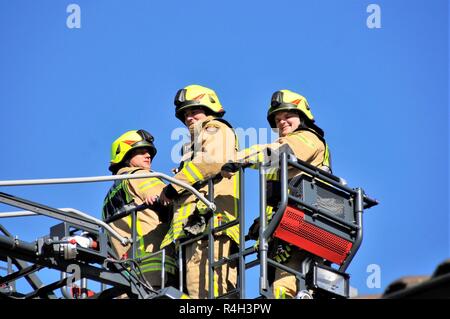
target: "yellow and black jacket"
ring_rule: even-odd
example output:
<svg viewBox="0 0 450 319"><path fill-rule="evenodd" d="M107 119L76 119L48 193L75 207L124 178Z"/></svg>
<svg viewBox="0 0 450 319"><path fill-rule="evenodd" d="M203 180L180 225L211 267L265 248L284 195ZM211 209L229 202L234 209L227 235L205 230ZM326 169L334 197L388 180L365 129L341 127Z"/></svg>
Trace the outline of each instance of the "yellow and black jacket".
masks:
<svg viewBox="0 0 450 319"><path fill-rule="evenodd" d="M206 196L208 188L206 181L210 178L220 174L221 168L226 162L236 157L238 145L234 131L228 122L209 115L205 120L199 121L190 128L191 142L183 147L182 161L179 169L174 177L183 182L200 187L199 191ZM170 184L166 192L169 198L175 198L174 205L174 214L170 228L162 243L161 248L184 238L191 236L185 229L189 225L191 218L198 214L206 214L207 210L204 204L193 195L184 191L181 187ZM238 213L239 177L237 173L232 179L214 179L214 199L217 209L213 216L215 227L220 224L235 220ZM237 225L222 231L238 244L239 241L239 226Z"/></svg>
<svg viewBox="0 0 450 319"><path fill-rule="evenodd" d="M103 210L103 219L105 220L118 213L123 206L133 203L141 206L148 195L159 195L165 185L159 178L141 178L118 181L116 181L107 194L104 201ZM169 228L167 220L171 211L161 205L148 208L137 213L137 253L137 257L143 257L159 250L163 238ZM158 285L157 279L161 271L161 254L155 256L145 260L140 266L142 272L147 276L152 273L154 274L151 281L151 285ZM111 227L124 237L131 238L131 215L110 223ZM129 255L130 245L124 247L116 238L110 238L113 247L119 258L125 255ZM149 173L149 171L134 167L124 167L118 171L117 175L128 174L138 174ZM176 268L175 259L167 253L165 267L167 273L175 274Z"/></svg>

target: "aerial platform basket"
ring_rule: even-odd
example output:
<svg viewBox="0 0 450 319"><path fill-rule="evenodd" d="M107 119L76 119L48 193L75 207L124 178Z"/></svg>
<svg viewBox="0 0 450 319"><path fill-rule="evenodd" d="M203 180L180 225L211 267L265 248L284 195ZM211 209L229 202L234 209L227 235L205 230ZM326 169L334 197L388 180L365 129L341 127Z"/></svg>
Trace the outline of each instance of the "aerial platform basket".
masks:
<svg viewBox="0 0 450 319"><path fill-rule="evenodd" d="M275 209L271 219L262 231L265 238L273 236L302 249L317 257L324 259L325 264L331 265L336 263L341 273L345 271L361 245L363 232L362 217L364 209L377 205L377 201L366 196L362 188L349 188L344 180L326 171L311 165L295 157L287 146L279 148L279 163L277 175L279 176L278 186L268 186L268 190L272 190L279 200L274 205ZM264 176L261 181L266 182ZM261 217L266 216L262 212Z"/></svg>
<svg viewBox="0 0 450 319"><path fill-rule="evenodd" d="M342 265L349 254L356 240L357 221L354 212L351 195L320 180L314 180L312 176L307 174L301 174L292 179L289 184L290 199L279 224L275 230L274 236L336 264Z"/></svg>

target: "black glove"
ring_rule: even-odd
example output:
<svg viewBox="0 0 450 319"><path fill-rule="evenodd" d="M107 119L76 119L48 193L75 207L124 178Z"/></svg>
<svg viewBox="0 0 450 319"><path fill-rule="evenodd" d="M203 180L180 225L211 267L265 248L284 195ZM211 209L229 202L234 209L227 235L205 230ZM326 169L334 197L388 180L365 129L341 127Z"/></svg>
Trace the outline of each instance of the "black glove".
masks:
<svg viewBox="0 0 450 319"><path fill-rule="evenodd" d="M170 198L168 199L172 200L178 197L179 194L178 193L172 185L173 184L169 184L163 188L163 191L167 198Z"/></svg>
<svg viewBox="0 0 450 319"><path fill-rule="evenodd" d="M173 208L172 204L171 204L167 206L162 204L160 201L159 196L157 200L151 205L149 205L149 208L156 212L158 214L160 222L164 223L168 223L172 220L173 216Z"/></svg>
<svg viewBox="0 0 450 319"><path fill-rule="evenodd" d="M185 232L190 234L196 236L204 232L206 228L206 221L204 216L197 213L195 213L189 216L185 226L184 225L183 229Z"/></svg>
<svg viewBox="0 0 450 319"><path fill-rule="evenodd" d="M240 168L244 166L244 164L240 163L232 162L230 161L223 165L221 169L222 171L226 171L232 173L237 172Z"/></svg>
<svg viewBox="0 0 450 319"><path fill-rule="evenodd" d="M259 238L260 219L259 217L254 220L252 225L250 227L248 233L248 239L253 240L258 240Z"/></svg>

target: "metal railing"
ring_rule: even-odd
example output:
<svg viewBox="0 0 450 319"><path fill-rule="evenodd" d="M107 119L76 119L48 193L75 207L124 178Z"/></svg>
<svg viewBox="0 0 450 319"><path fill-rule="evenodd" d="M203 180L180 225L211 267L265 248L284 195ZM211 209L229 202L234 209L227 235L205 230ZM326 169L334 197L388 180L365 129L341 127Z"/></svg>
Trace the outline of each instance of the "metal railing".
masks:
<svg viewBox="0 0 450 319"><path fill-rule="evenodd" d="M266 206L267 208L266 187L266 170L271 166L267 167L264 163L259 164L260 188L260 221L259 238L260 242L259 246L260 264L260 295L271 297L271 293L268 290L268 265L284 270L295 275L300 287L304 286L305 273L288 267L268 257L268 242L280 222L284 212L288 205L289 201L294 202L312 211L315 217L320 216L327 218L350 228L356 231L356 238L348 256L338 270L344 272L348 267L362 243L363 231L362 217L364 209L377 205L377 201L365 195L362 188L352 189L341 183L341 179L325 171L311 165L294 157L285 146L279 151L279 162L275 165L279 165L280 197L281 199L277 211L273 213L271 221L267 225ZM349 194L354 198L354 212L356 224L352 224L339 219L319 208L311 206L301 199L294 197L289 194L288 186L289 182L288 173L290 167L298 170L298 173L303 172L310 175L313 179L317 179Z"/></svg>
<svg viewBox="0 0 450 319"><path fill-rule="evenodd" d="M214 226L214 213L216 209L214 202L214 183L220 180L219 175L213 176L205 181L208 186L207 198L192 186L161 173L132 174L124 175L34 180L0 181L0 186L14 186L101 182L129 179L154 177L163 179L182 187L195 196L207 206L212 215L208 222L209 226L206 231L196 237L184 239L178 242L179 290L183 291L184 264L183 251L185 246L199 240L208 239L208 258L209 262L208 275L208 298L221 298L236 294L242 299L246 297L245 274L246 270L259 265L260 269L260 280L259 287L260 295L267 298L273 297L269 290L268 273L268 265L276 267L294 274L300 282L305 279L305 274L297 269L290 268L268 257L269 240L278 225L289 202L295 202L310 210L317 216L322 216L351 229L356 233L356 239L349 255L341 266L339 271L345 271L361 245L363 234L362 220L363 210L378 204L376 201L366 196L361 188L352 189L341 183L339 178L331 174L292 157L287 148L281 148L279 154L279 161L270 165L266 163L258 163L259 173L260 211L259 246L257 251L254 247L246 247L245 230L245 220L244 167L239 168L239 195L238 218L223 225ZM136 259L136 224L138 211L145 209L145 205L133 207L105 222L75 209L54 209L34 203L29 204L4 193L0 193L0 202L29 210L18 212L6 212L0 213L0 218L39 215L45 215L65 221L85 223L104 229L124 245L132 244L131 259ZM313 207L304 201L289 194L288 188L289 178L288 174L289 168L294 168L349 194L354 198L354 211L356 223L351 223L341 220L321 209ZM239 224L239 252L218 260L214 260L214 235L219 232ZM236 289L221 296L214 296L214 272L216 268L238 260L238 280ZM272 215L272 219L268 223L266 214L267 198L267 186L266 171L274 165L279 165L280 201L277 211ZM106 223L132 214L132 230L131 239L122 237ZM256 252L260 253L256 260L246 263L245 258ZM165 255L163 250L162 278L164 281L164 260Z"/></svg>
<svg viewBox="0 0 450 319"><path fill-rule="evenodd" d="M5 218L31 216L42 215L54 218L59 220L91 229L103 229L112 236L119 240L121 244L125 246L131 244L131 260L136 259L136 249L137 229L136 224L138 211L148 207L144 205L132 208L124 212L120 218L122 218L131 214L132 218L132 231L131 238L127 238L122 236L107 223L119 218L111 219L106 222L73 208L65 208L57 209L0 192L0 202L12 206L24 209L23 211L7 212L0 213L0 218ZM216 208L215 204L207 199L196 189L190 185L161 173L155 172L142 174L130 174L124 175L70 178L44 179L4 181L0 181L0 186L19 186L40 185L82 183L100 182L153 177L165 180L182 187L188 192L190 192L206 205L213 212ZM161 250L141 258L138 258L141 262L157 254L162 254L161 277L163 290L165 279L165 250ZM4 244L5 248L9 246L14 247L8 237L0 240L0 244ZM16 241L21 243L21 247L26 247L27 250L34 249L34 245L28 245L24 242ZM63 296L68 297L67 291L63 291ZM83 278L83 289L86 285L86 281ZM30 254L29 250L21 253Z"/></svg>
<svg viewBox="0 0 450 319"><path fill-rule="evenodd" d="M122 175L71 178L41 179L20 180L6 181L0 181L0 187L5 186L19 186L42 185L60 184L100 182L153 177L165 180L182 187L193 194L206 205L210 209L214 211L216 208L214 203L206 199L200 192L190 185L164 174L154 172L156 173L136 174L126 174ZM58 219L62 216L80 218L88 220L94 224L107 230L110 234L116 238L124 245L130 244L131 240L122 236L115 231L107 224L101 220L80 211L70 208L67 211L77 216L69 216L66 214L58 212L52 216ZM27 210L20 212L14 212L0 213L0 218L5 217L23 216L31 212L38 214L43 214L42 210ZM9 200L11 197L6 194L0 193L0 202L21 208L24 206L18 206L15 201Z"/></svg>

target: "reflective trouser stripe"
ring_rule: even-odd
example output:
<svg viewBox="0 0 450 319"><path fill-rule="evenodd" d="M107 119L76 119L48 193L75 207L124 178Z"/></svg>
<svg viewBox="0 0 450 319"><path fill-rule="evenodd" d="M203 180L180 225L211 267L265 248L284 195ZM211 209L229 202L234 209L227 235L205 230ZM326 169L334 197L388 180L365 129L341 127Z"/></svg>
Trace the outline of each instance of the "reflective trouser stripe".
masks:
<svg viewBox="0 0 450 319"><path fill-rule="evenodd" d="M273 207L269 205L267 205L266 208L266 217L268 221L270 221L272 217L273 213Z"/></svg>
<svg viewBox="0 0 450 319"><path fill-rule="evenodd" d="M140 266L140 269L142 273L157 272L161 272L162 268L160 263L156 264L155 262L155 264L151 264L143 266ZM165 265L165 267L164 268L166 273L175 274L176 274L176 268L173 266L169 265Z"/></svg>
<svg viewBox="0 0 450 319"><path fill-rule="evenodd" d="M136 251L137 255L136 257L142 256L145 252L145 247L144 240L142 234L143 233L142 230L141 224L139 219L137 219L136 224L137 240L139 241L139 245ZM128 215L126 221L128 226L132 231L132 216L130 215ZM135 242L132 244L136 244Z"/></svg>
<svg viewBox="0 0 450 319"><path fill-rule="evenodd" d="M330 156L329 148L327 143L325 143L325 150L323 164L324 165L331 169L331 165Z"/></svg>
<svg viewBox="0 0 450 319"><path fill-rule="evenodd" d="M234 226L226 230L225 233L234 241L238 244L239 244L239 229L237 225Z"/></svg>
<svg viewBox="0 0 450 319"><path fill-rule="evenodd" d="M139 244L136 250L136 256L134 257L145 257L146 253L146 249L145 244L142 227L141 221L137 218L136 225L137 239L139 242ZM132 219L131 215L128 215L126 221L127 223L131 230L132 226ZM134 244L137 242L133 243ZM151 257L150 260L152 259ZM145 260L144 263L145 265Z"/></svg>
<svg viewBox="0 0 450 319"><path fill-rule="evenodd" d="M277 254L279 255L275 255L274 258L278 263L281 263L286 261L288 259L282 254Z"/></svg>
<svg viewBox="0 0 450 319"><path fill-rule="evenodd" d="M266 206L266 207L266 218L269 222L272 217L273 209L273 207L269 205ZM259 249L259 238L258 238L253 246L255 250Z"/></svg>
<svg viewBox="0 0 450 319"><path fill-rule="evenodd" d="M169 230L163 240L161 246L163 248L169 245L176 240L185 237L183 226L184 221L192 214L196 207L196 203L187 203L183 204L178 208L176 218L172 222ZM239 225L235 225L235 226L225 229L224 232L227 235L234 241L239 245ZM231 214L224 211L221 215L221 222L224 224L236 220L236 218ZM216 214L214 216L214 227L219 227L219 220ZM237 207L237 198L236 200L235 207Z"/></svg>
<svg viewBox="0 0 450 319"><path fill-rule="evenodd" d="M275 292L275 299L286 299L286 295L285 290L283 287L276 287Z"/></svg>
<svg viewBox="0 0 450 319"><path fill-rule="evenodd" d="M268 168L266 175L266 179L269 181L278 181L278 169L276 168L270 168L269 170Z"/></svg>
<svg viewBox="0 0 450 319"><path fill-rule="evenodd" d="M183 229L183 221L188 218L188 217L195 208L195 207L196 206L191 203L187 204L183 204L178 211L179 212L180 212L175 221L174 219L173 226L174 224L173 231L173 237L175 240L182 236L184 232Z"/></svg>
<svg viewBox="0 0 450 319"><path fill-rule="evenodd" d="M163 239L163 240L160 246L161 249L167 246L173 242L173 224L171 224L169 229L167 233Z"/></svg>
<svg viewBox="0 0 450 319"><path fill-rule="evenodd" d="M291 251L291 248L289 244L283 244L281 245L282 251L274 256L275 260L280 263L283 262L287 261L290 256L292 256L288 253Z"/></svg>
<svg viewBox="0 0 450 319"><path fill-rule="evenodd" d="M162 270L162 251L161 253L144 260L140 265L140 268L142 272L160 271ZM176 263L175 259L170 256L165 255L165 271L172 274L175 274L176 268ZM145 256L144 256L140 258L145 258Z"/></svg>
<svg viewBox="0 0 450 319"><path fill-rule="evenodd" d="M225 234L238 244L239 244L239 225L236 225L231 227L224 230ZM225 224L235 220L237 219L228 213L225 213L220 215L222 215L222 223ZM217 216L215 216L214 225L214 227L218 227L219 225Z"/></svg>
<svg viewBox="0 0 450 319"><path fill-rule="evenodd" d="M176 218L172 222L169 230L162 242L160 247L163 248L166 246L170 245L173 241L179 238L184 237L183 224L183 220L188 217L188 215L191 213L193 205L195 209L195 205L191 203L187 203L189 204L185 204L181 205L179 209L177 210L178 214Z"/></svg>
<svg viewBox="0 0 450 319"><path fill-rule="evenodd" d="M217 297L219 296L219 285L218 281L219 279L217 273L214 272L214 296Z"/></svg>
<svg viewBox="0 0 450 319"><path fill-rule="evenodd" d="M238 210L239 192L239 188L240 174L238 173L234 176L233 177L233 186L234 204L234 213L237 214ZM243 212L238 212L241 213Z"/></svg>
<svg viewBox="0 0 450 319"><path fill-rule="evenodd" d="M138 256L145 254L146 249L145 246L143 233L142 229L142 225L139 219L137 219L137 233L139 237L139 247L140 255L138 252Z"/></svg>
<svg viewBox="0 0 450 319"><path fill-rule="evenodd" d="M141 268L153 265L157 265L160 266L162 262L162 251L154 255L155 256L148 257L149 255L153 255L154 253L147 252L143 255L137 257L143 261L138 261L139 265ZM177 267L176 259L170 256L166 255L165 256L165 265L171 267Z"/></svg>
<svg viewBox="0 0 450 319"><path fill-rule="evenodd" d="M152 257L145 260L140 264L143 266L150 264L161 264L162 262L162 256L155 256L157 257ZM165 264L170 264L168 265L176 266L175 258L174 260L171 256L165 256Z"/></svg>

